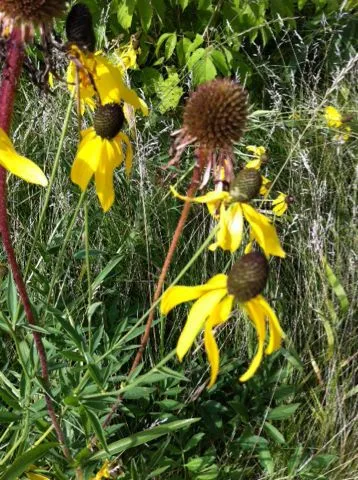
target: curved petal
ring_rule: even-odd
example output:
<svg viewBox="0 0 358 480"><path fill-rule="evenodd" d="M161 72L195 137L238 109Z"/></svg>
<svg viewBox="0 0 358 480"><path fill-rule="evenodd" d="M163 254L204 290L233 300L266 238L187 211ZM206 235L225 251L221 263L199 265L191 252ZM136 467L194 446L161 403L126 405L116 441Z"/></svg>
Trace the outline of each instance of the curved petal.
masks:
<svg viewBox="0 0 358 480"><path fill-rule="evenodd" d="M7 134L0 128L0 165L13 174L21 178L30 183L37 184L45 187L48 183L47 179L40 167L26 157L17 154Z"/></svg>
<svg viewBox="0 0 358 480"><path fill-rule="evenodd" d="M121 131L118 135L118 136L126 145L127 149L126 150L126 157L125 161L126 171L127 176L129 176L131 172L132 166L133 155L133 151L131 143L127 135L122 132Z"/></svg>
<svg viewBox="0 0 358 480"><path fill-rule="evenodd" d="M203 196L193 197L189 197L181 195L176 191L174 187L170 186L170 190L175 197L180 199L184 201L199 203L203 203L207 204L209 211L212 215L215 215L219 202L226 199L230 196L228 192L221 191L221 192L216 191L212 191Z"/></svg>
<svg viewBox="0 0 358 480"><path fill-rule="evenodd" d="M229 232L227 226L227 216L228 210L223 202L220 207L219 221L218 230L216 236L216 241L208 247L210 251L215 251L219 247L225 250L230 250L230 237Z"/></svg>
<svg viewBox="0 0 358 480"><path fill-rule="evenodd" d="M265 316L264 312L260 306L260 304L254 301L255 299L245 302L244 307L249 317L253 323L255 327L257 335L258 341L258 349L256 354L252 360L250 365L246 372L238 379L242 382L245 382L251 378L256 372L262 360L264 351L264 344L266 331L265 328Z"/></svg>
<svg viewBox="0 0 358 480"><path fill-rule="evenodd" d="M281 192L279 192L279 194L277 198L272 201L272 205L273 207L272 209L276 216L282 216L286 211L288 207L288 205L286 201L287 195Z"/></svg>
<svg viewBox="0 0 358 480"><path fill-rule="evenodd" d="M260 158L256 159L258 158L251 160L246 163L245 168L247 168L259 170L261 166L262 162L262 160Z"/></svg>
<svg viewBox="0 0 358 480"><path fill-rule="evenodd" d="M264 297L260 295L255 298L255 302L259 303L267 318L269 323L269 327L270 337L269 342L266 348L265 353L269 355L280 348L282 339L286 336L285 335L281 327L278 319L275 313L271 307L264 298Z"/></svg>
<svg viewBox="0 0 358 480"><path fill-rule="evenodd" d="M193 343L195 339L203 327L207 318L216 306L227 293L227 289L220 289L216 290L210 291L203 295L195 302L190 311L187 320L179 338L176 349L177 355L180 361L181 361Z"/></svg>
<svg viewBox="0 0 358 480"><path fill-rule="evenodd" d="M96 172L103 154L103 145L102 140L98 137L93 138L90 131L89 135L84 136L80 144L74 161L71 170L71 180L80 187L82 191L85 191L92 176Z"/></svg>
<svg viewBox="0 0 358 480"><path fill-rule="evenodd" d="M115 153L112 146L110 141L106 140L103 143L103 156L95 173L96 192L103 210L105 212L107 212L113 204L115 197L113 182L114 163L115 163L114 159Z"/></svg>
<svg viewBox="0 0 358 480"><path fill-rule="evenodd" d="M241 206L239 203L229 206L228 213L226 221L229 238L230 247L229 249L231 253L235 252L240 246L242 241L243 231L243 214Z"/></svg>
<svg viewBox="0 0 358 480"><path fill-rule="evenodd" d="M206 284L197 286L177 286L169 287L164 293L161 301L160 308L161 314L165 315L176 306L182 303L196 299L206 292L217 289L226 289L227 281L227 276L224 274L218 274L211 278Z"/></svg>
<svg viewBox="0 0 358 480"><path fill-rule="evenodd" d="M204 338L204 342L206 351L211 368L211 375L208 387L209 388L215 383L219 370L219 350L213 334L212 329L217 325L227 321L231 312L234 298L232 295L228 295L217 305L211 314L205 325Z"/></svg>
<svg viewBox="0 0 358 480"><path fill-rule="evenodd" d="M264 215L259 213L251 206L247 204L242 204L243 213L251 228L252 234L255 239L267 256L272 255L284 258L285 257L285 253L282 248L274 226L270 222Z"/></svg>

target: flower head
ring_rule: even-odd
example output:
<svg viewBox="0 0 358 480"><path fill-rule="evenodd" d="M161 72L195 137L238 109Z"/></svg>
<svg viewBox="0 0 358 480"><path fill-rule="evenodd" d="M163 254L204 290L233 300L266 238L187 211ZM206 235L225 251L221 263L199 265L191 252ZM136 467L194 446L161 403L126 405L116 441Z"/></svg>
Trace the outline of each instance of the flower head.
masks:
<svg viewBox="0 0 358 480"><path fill-rule="evenodd" d="M328 106L325 108L324 115L325 119L329 128L340 128L342 125L342 117L341 113L334 107L332 106Z"/></svg>
<svg viewBox="0 0 358 480"><path fill-rule="evenodd" d="M248 168L252 168L259 169L267 160L267 156L265 147L261 146L258 147L253 145L248 145L250 146L246 146L246 150L251 153L252 153L254 158L247 163L245 167Z"/></svg>
<svg viewBox="0 0 358 480"><path fill-rule="evenodd" d="M203 196L192 198L179 195L173 188L171 190L175 196L185 201L189 201L207 204L210 213L219 219L219 225L217 235L216 242L208 248L214 251L217 247L234 252L241 246L243 236L244 218L250 224L250 238L254 239L259 245L267 256L272 255L281 257L285 257L285 253L280 244L275 228L265 216L254 209L248 202L258 194L261 187L261 175L254 169L243 169L239 174L231 186L230 192L223 191L217 192L210 192Z"/></svg>
<svg viewBox="0 0 358 480"><path fill-rule="evenodd" d="M116 103L111 103L97 108L95 112L94 122L94 126L82 132L82 138L71 171L71 178L74 183L78 184L82 191L86 189L92 176L95 175L96 190L99 200L104 211L108 211L112 205L115 197L113 183L113 174L116 167L120 166L123 160L122 142L126 143L126 158L125 160L126 172L129 175L131 171L133 154L131 145L127 135L120 131L123 125L124 117L122 107Z"/></svg>
<svg viewBox="0 0 358 480"><path fill-rule="evenodd" d="M27 40L33 37L36 28L39 28L42 33L46 34L51 30L54 19L63 15L66 7L66 0L0 0L0 19L2 31L6 30L11 32L14 27L22 29L22 39Z"/></svg>
<svg viewBox="0 0 358 480"><path fill-rule="evenodd" d="M269 340L265 353L269 355L279 348L284 335L276 315L264 298L261 293L266 284L268 275L268 267L267 260L259 253L253 252L243 256L233 267L229 275L221 274L212 277L206 284L191 287L185 286L172 286L163 295L161 303L161 313L165 315L176 306L187 301L196 300L190 310L187 320L179 338L176 350L180 362L190 348L201 331L204 327L204 340L205 348L211 368L210 388L215 382L219 371L219 350L213 334L213 328L226 322L229 318L235 302L239 303L252 322L256 330L258 339L258 349L247 371L240 377L240 381L244 382L250 379L256 372L263 358L266 335L266 321L268 321L269 333Z"/></svg>
<svg viewBox="0 0 358 480"><path fill-rule="evenodd" d="M211 168L214 172L221 172L223 166L225 175L225 181L229 183L233 180L233 143L239 141L243 134L247 118L247 94L240 84L228 78L217 79L201 84L190 96L184 109L183 127L173 135L176 135L173 148L175 155L170 164L176 163L185 147L190 144L195 144L201 169L205 168L204 177L207 181Z"/></svg>
<svg viewBox="0 0 358 480"><path fill-rule="evenodd" d="M81 3L76 3L71 9L66 19L66 35L69 42L74 44L84 51L94 52L96 40L93 27L92 16L87 6Z"/></svg>
<svg viewBox="0 0 358 480"><path fill-rule="evenodd" d="M67 72L67 83L70 91L76 88L76 79L79 74L79 95L83 111L85 103L93 110L96 104L95 100L96 96L99 104L104 105L111 103L119 103L124 102L132 105L134 109L141 109L144 115L148 115L148 108L143 100L140 99L134 91L126 86L123 80L121 70L112 64L99 52L95 53L81 51L78 47L72 45L71 50L72 60L69 65Z"/></svg>
<svg viewBox="0 0 358 480"><path fill-rule="evenodd" d="M18 154L15 150L11 141L6 133L0 127L0 165L11 173L30 183L37 184L43 186L47 186L48 182L46 177L42 170L32 161Z"/></svg>
<svg viewBox="0 0 358 480"><path fill-rule="evenodd" d="M272 203L273 208L272 209L275 215L278 216L282 216L286 211L287 210L290 203L293 203L293 197L288 195L281 192L279 192L279 194L276 199L273 200Z"/></svg>
<svg viewBox="0 0 358 480"><path fill-rule="evenodd" d="M105 460L105 461L101 468L97 473L92 479L92 480L96 480L111 479L110 464L109 460Z"/></svg>

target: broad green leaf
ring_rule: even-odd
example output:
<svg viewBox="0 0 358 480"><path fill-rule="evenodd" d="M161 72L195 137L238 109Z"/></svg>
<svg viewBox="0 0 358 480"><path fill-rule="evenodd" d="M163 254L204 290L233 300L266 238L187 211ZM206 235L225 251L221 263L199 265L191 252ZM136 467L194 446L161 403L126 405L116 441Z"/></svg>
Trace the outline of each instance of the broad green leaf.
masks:
<svg viewBox="0 0 358 480"><path fill-rule="evenodd" d="M206 51L204 48L197 48L199 49L195 50L188 60L187 65L188 69L191 70L198 61L205 55Z"/></svg>
<svg viewBox="0 0 358 480"><path fill-rule="evenodd" d="M286 405L282 405L275 408L271 409L267 416L268 421L269 420L281 420L286 419L293 415L296 411L300 405L300 403L294 403L292 404Z"/></svg>
<svg viewBox="0 0 358 480"><path fill-rule="evenodd" d="M344 289L342 285L334 273L332 269L328 263L326 258L323 258L323 262L327 279L332 289L339 301L342 312L346 312L349 306L348 298Z"/></svg>
<svg viewBox="0 0 358 480"><path fill-rule="evenodd" d="M301 11L304 7L307 2L307 0L298 0L297 6L298 4L298 9Z"/></svg>
<svg viewBox="0 0 358 480"><path fill-rule="evenodd" d="M185 51L187 58L188 58L190 54L194 52L196 50L203 44L204 40L203 36L197 33L194 39L191 43L186 52Z"/></svg>
<svg viewBox="0 0 358 480"><path fill-rule="evenodd" d="M159 56L159 52L162 45L173 33L163 33L159 38L157 42L157 44L155 50L155 54L158 58Z"/></svg>
<svg viewBox="0 0 358 480"><path fill-rule="evenodd" d="M58 446L58 443L53 442L49 443L44 443L37 446L27 451L17 458L6 470L0 477L0 480L15 480L25 472L30 465L34 463L41 458L50 450Z"/></svg>
<svg viewBox="0 0 358 480"><path fill-rule="evenodd" d="M272 475L274 471L274 464L273 459L271 453L268 448L260 448L258 452L258 456L260 464L261 464L264 469L268 474Z"/></svg>
<svg viewBox="0 0 358 480"><path fill-rule="evenodd" d="M224 53L218 50L213 50L211 53L211 59L212 59L215 66L219 71L221 74L225 76L229 76L231 72L228 66L227 60L225 55L224 54Z"/></svg>
<svg viewBox="0 0 358 480"><path fill-rule="evenodd" d="M170 59L173 54L174 51L177 43L177 37L176 33L172 33L168 38L165 43L165 56L166 60Z"/></svg>
<svg viewBox="0 0 358 480"><path fill-rule="evenodd" d="M193 72L193 84L196 86L207 81L212 80L216 77L217 73L216 69L211 59L208 55L206 55L201 59L194 65L192 70Z"/></svg>
<svg viewBox="0 0 358 480"><path fill-rule="evenodd" d="M174 432L183 428L187 428L194 423L198 422L201 418L192 418L184 420L179 420L166 424L160 425L144 431L142 431L108 445L108 451L111 456L116 455L129 449L138 446L156 439L160 437ZM92 455L91 460L102 460L107 458L108 454L104 449Z"/></svg>
<svg viewBox="0 0 358 480"><path fill-rule="evenodd" d="M182 9L183 12L187 7L189 3L190 0L179 0L179 4Z"/></svg>
<svg viewBox="0 0 358 480"><path fill-rule="evenodd" d="M151 2L156 12L162 23L164 22L164 18L166 7L166 1L164 0L151 0Z"/></svg>
<svg viewBox="0 0 358 480"><path fill-rule="evenodd" d="M238 443L240 444L243 449L250 449L254 448L259 447L265 448L267 446L268 442L266 438L256 435L246 435L246 434L241 437L240 438Z"/></svg>
<svg viewBox="0 0 358 480"><path fill-rule="evenodd" d="M96 414L89 409L86 408L86 413L94 431L96 436L107 454L109 454L108 448L104 431L100 422ZM85 408L84 405L83 408Z"/></svg>
<svg viewBox="0 0 358 480"><path fill-rule="evenodd" d="M153 8L150 1L148 0L137 0L137 11L139 15L142 26L146 33L149 29L152 21L153 13Z"/></svg>
<svg viewBox="0 0 358 480"><path fill-rule="evenodd" d="M132 23L133 14L136 6L137 0L120 0L117 12L118 23L119 22L123 29L128 30L130 27Z"/></svg>
<svg viewBox="0 0 358 480"><path fill-rule="evenodd" d="M298 466L300 463L304 450L302 446L303 445L298 445L295 450L291 457L289 458L287 466L288 474L290 475L294 475Z"/></svg>
<svg viewBox="0 0 358 480"><path fill-rule="evenodd" d="M284 436L282 434L275 426L268 422L265 422L263 426L263 428L268 435L277 443L280 444L284 444L285 442Z"/></svg>
<svg viewBox="0 0 358 480"><path fill-rule="evenodd" d="M157 96L161 101L158 108L161 113L164 113L169 110L176 108L178 104L183 93L183 89L179 85L180 79L177 73L171 73L166 80L160 79L155 87Z"/></svg>
<svg viewBox="0 0 358 480"><path fill-rule="evenodd" d="M19 421L19 420L21 417L22 416L18 413L16 413L0 411L0 424L10 423L12 422Z"/></svg>

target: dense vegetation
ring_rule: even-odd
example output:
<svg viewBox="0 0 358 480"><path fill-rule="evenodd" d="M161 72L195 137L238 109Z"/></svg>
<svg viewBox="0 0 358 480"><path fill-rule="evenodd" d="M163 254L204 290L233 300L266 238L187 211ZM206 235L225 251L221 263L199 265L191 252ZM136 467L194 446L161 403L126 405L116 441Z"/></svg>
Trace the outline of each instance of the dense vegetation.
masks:
<svg viewBox="0 0 358 480"><path fill-rule="evenodd" d="M121 168L115 174L116 202L107 214L102 213L92 186L84 197L68 177L79 139L76 111L64 84L58 81L52 94L46 94L25 75L18 93L12 135L17 149L38 162L48 174L55 173L47 191L11 177L9 181L9 209L17 255L23 269L48 356L53 398L75 462L70 466L62 456L48 418L36 351L5 256L1 256L0 325L1 372L0 377L0 478L35 478L29 471L31 463L48 479L75 478L76 467L81 467L85 479L92 478L108 458L120 479L294 479L349 480L357 477L355 420L357 409L354 375L356 364L356 240L353 229L356 218L357 82L356 24L355 1L321 0L275 1L147 0L93 0L86 2L94 15L98 45L114 59L121 54L119 48L132 40L138 49L137 67L126 71L127 80L145 99L151 109L148 118L138 116L130 132L135 151L134 170L129 181ZM180 127L185 98L197 85L219 76L232 76L245 85L249 93L250 113L246 133L235 149L238 165L248 159L247 145L264 145L269 155L263 174L275 181L274 190L289 193L294 199L286 214L275 222L288 257L284 261L272 260L270 282L264 293L277 311L287 336L282 349L266 359L256 376L244 385L237 380L255 351L257 342L252 328L241 313L217 331L221 352L221 372L215 387L207 391L208 364L200 341L181 365L172 353L188 310L183 306L164 318L157 314L143 362L127 382L127 375L143 333L152 293L183 205L169 193L169 185L186 191L193 164L192 150L188 149L177 167L163 170L169 159L170 133ZM179 274L184 285L201 284L218 272L227 271L235 259L220 251L213 253L202 247L213 226L205 208L194 204L165 284L169 285ZM328 127L322 112L330 104L350 118L350 138L337 138L337 129ZM119 394L121 399L111 424L105 430L100 426ZM41 65L42 54L33 44L28 50L34 64ZM56 26L59 36L64 31L61 22ZM90 447L95 435L98 444ZM84 122L91 123L90 113Z"/></svg>

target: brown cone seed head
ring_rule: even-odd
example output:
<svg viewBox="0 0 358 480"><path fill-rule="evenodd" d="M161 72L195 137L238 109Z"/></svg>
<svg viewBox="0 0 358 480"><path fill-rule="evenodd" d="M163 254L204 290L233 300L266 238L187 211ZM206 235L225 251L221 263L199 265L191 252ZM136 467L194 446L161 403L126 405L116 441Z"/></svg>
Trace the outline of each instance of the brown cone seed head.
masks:
<svg viewBox="0 0 358 480"><path fill-rule="evenodd" d="M234 200L241 203L248 202L254 198L258 196L262 183L262 178L260 174L256 169L249 168L245 168L241 170L230 186L230 194Z"/></svg>
<svg viewBox="0 0 358 480"><path fill-rule="evenodd" d="M66 8L66 0L0 0L0 16L5 19L10 23L18 26L25 25L31 25L34 27L51 25L54 18L60 17L64 12Z"/></svg>
<svg viewBox="0 0 358 480"><path fill-rule="evenodd" d="M264 288L267 282L269 270L268 263L265 257L260 252L252 252L242 256L234 265L228 276L227 284L228 292L236 297L239 302L246 302L260 294Z"/></svg>
<svg viewBox="0 0 358 480"><path fill-rule="evenodd" d="M196 138L197 142L209 148L223 148L228 147L241 138L246 124L247 114L247 96L245 91L241 85L234 81L228 78L216 79L200 85L195 92L192 93L188 100L184 110L184 120L183 125L188 135L192 138Z"/></svg>
<svg viewBox="0 0 358 480"><path fill-rule="evenodd" d="M111 140L119 133L122 128L124 121L124 115L122 107L116 103L110 103L103 106L97 107L94 117L94 127L96 134L105 139Z"/></svg>
<svg viewBox="0 0 358 480"><path fill-rule="evenodd" d="M92 16L88 7L85 4L79 3L72 7L66 19L66 33L68 41L75 44L82 49L86 49L91 52L94 52L96 40L93 25Z"/></svg>

